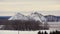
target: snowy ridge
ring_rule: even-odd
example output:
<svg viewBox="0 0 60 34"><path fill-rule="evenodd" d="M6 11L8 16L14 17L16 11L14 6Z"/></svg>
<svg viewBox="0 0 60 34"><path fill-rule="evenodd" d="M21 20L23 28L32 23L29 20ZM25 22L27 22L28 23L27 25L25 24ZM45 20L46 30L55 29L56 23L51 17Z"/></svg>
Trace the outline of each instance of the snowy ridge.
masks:
<svg viewBox="0 0 60 34"><path fill-rule="evenodd" d="M20 13L16 13L15 15L8 19L9 20L28 20L27 16L24 16L24 15Z"/></svg>
<svg viewBox="0 0 60 34"><path fill-rule="evenodd" d="M32 20L39 21L43 23L46 22L46 18L41 14L37 12L34 12L30 14L31 15L26 16L20 13L16 13L15 15L8 19L9 20L30 20L31 19Z"/></svg>
<svg viewBox="0 0 60 34"><path fill-rule="evenodd" d="M31 19L34 19L35 21L39 21L43 23L46 22L46 18L41 14L37 12L32 13L31 15L29 15Z"/></svg>

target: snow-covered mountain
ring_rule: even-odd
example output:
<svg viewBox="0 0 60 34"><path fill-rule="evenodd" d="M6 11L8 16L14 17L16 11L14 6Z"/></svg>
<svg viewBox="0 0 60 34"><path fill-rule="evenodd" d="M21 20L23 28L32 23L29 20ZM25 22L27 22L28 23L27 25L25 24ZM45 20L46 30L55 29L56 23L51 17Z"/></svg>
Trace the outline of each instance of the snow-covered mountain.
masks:
<svg viewBox="0 0 60 34"><path fill-rule="evenodd" d="M32 12L30 16L29 14L30 19L34 19L35 21L39 21L43 23L47 21L45 17L41 14L37 12L33 12L33 14Z"/></svg>
<svg viewBox="0 0 60 34"><path fill-rule="evenodd" d="M41 14L37 12L34 12L30 14L31 15L26 16L20 13L15 14L15 15L8 19L9 20L32 20L39 21L43 23L46 22L46 18Z"/></svg>
<svg viewBox="0 0 60 34"><path fill-rule="evenodd" d="M20 13L16 13L15 15L8 19L9 20L28 20L27 16L24 16L24 15Z"/></svg>

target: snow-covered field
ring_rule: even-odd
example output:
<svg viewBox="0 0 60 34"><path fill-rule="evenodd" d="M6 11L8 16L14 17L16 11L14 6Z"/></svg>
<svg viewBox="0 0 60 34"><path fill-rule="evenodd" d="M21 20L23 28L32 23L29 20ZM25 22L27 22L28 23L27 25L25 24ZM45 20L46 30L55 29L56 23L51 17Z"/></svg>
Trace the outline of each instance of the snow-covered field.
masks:
<svg viewBox="0 0 60 34"><path fill-rule="evenodd" d="M22 34L37 34L39 32L37 31L18 31L6 30L0 30L0 34L19 34L17 33ZM48 33L53 30L40 30L41 32L44 31L43 32L47 31Z"/></svg>
<svg viewBox="0 0 60 34"><path fill-rule="evenodd" d="M18 31L14 31L8 30L0 30L0 34L18 34Z"/></svg>

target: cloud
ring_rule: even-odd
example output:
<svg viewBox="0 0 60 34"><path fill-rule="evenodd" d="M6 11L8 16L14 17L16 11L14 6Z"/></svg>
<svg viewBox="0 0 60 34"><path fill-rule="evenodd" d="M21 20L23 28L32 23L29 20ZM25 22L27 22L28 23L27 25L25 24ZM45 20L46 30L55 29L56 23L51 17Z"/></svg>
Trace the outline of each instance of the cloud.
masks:
<svg viewBox="0 0 60 34"><path fill-rule="evenodd" d="M14 14L13 13L21 11L22 13L22 10L24 14L27 13L28 13L33 10L45 10L43 11L47 10L46 11L56 10L60 10L60 0L0 0L0 16L2 14L6 14L7 16L7 13L12 14L10 13ZM1 12L2 11L4 12ZM55 13L54 12L54 14L55 14Z"/></svg>
<svg viewBox="0 0 60 34"><path fill-rule="evenodd" d="M0 1L5 2L20 2L20 1L24 2L22 1L27 2L25 1L30 2L37 2L37 1L41 2L39 1L44 2L59 2L60 0L0 0Z"/></svg>

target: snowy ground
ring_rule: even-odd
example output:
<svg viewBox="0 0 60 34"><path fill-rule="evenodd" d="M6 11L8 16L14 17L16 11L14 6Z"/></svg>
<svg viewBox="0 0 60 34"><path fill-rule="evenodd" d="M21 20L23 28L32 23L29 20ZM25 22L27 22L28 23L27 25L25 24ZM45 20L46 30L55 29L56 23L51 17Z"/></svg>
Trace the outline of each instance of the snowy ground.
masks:
<svg viewBox="0 0 60 34"><path fill-rule="evenodd" d="M19 34L17 33L22 34L37 34L39 32L37 31L19 31L18 33L18 31L6 30L0 30L0 34ZM48 33L53 30L40 30L41 32L44 31L42 32L47 31Z"/></svg>

